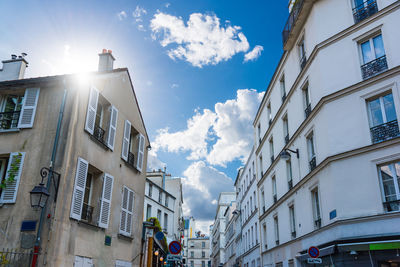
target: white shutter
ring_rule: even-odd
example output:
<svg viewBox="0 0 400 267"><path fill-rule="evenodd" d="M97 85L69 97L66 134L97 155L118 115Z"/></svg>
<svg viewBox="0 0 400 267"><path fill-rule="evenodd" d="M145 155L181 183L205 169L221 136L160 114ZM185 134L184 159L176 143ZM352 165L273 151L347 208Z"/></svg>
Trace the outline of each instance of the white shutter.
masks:
<svg viewBox="0 0 400 267"><path fill-rule="evenodd" d="M71 208L70 217L79 220L81 220L82 209L85 190L87 175L89 165L87 161L79 157L78 159L76 171L75 181Z"/></svg>
<svg viewBox="0 0 400 267"><path fill-rule="evenodd" d="M136 168L141 172L142 172L144 157L144 153L145 139L143 135L139 133L138 138L139 143L138 146L137 161Z"/></svg>
<svg viewBox="0 0 400 267"><path fill-rule="evenodd" d="M111 150L115 150L114 149L115 138L117 125L118 111L113 105L111 108L110 124L109 122L108 136L107 145Z"/></svg>
<svg viewBox="0 0 400 267"><path fill-rule="evenodd" d="M40 89L38 88L29 88L25 90L25 96L24 94L23 104L20 115L18 124L18 128L32 128L33 126L37 105Z"/></svg>
<svg viewBox="0 0 400 267"><path fill-rule="evenodd" d="M108 228L110 213L111 207L111 203L113 186L113 182L114 178L109 174L105 173L104 176L103 185L103 189L101 203L100 213L99 222L99 226L103 228Z"/></svg>
<svg viewBox="0 0 400 267"><path fill-rule="evenodd" d="M122 234L130 236L132 232L133 206L134 208L134 192L128 188L124 186L123 189L121 206L121 210L120 227L119 232Z"/></svg>
<svg viewBox="0 0 400 267"><path fill-rule="evenodd" d="M132 263L126 261L116 260L115 265L115 267L132 267Z"/></svg>
<svg viewBox="0 0 400 267"><path fill-rule="evenodd" d="M88 104L86 120L85 126L85 130L86 130L91 134L93 135L94 131L96 117L98 101L99 93L97 89L93 87L92 87L90 91L89 99Z"/></svg>
<svg viewBox="0 0 400 267"><path fill-rule="evenodd" d="M15 203L21 176L25 154L25 152L14 152L10 154L8 165L6 172L5 177L6 180L10 178L10 175L14 175L14 181L7 183L6 184L6 188L2 190L2 193L0 197L0 203Z"/></svg>
<svg viewBox="0 0 400 267"><path fill-rule="evenodd" d="M131 129L131 123L127 120L125 120L124 131L122 147L121 157L126 161L128 160L129 145Z"/></svg>
<svg viewBox="0 0 400 267"><path fill-rule="evenodd" d="M74 267L83 267L84 262L84 258L79 256L75 256L74 265Z"/></svg>

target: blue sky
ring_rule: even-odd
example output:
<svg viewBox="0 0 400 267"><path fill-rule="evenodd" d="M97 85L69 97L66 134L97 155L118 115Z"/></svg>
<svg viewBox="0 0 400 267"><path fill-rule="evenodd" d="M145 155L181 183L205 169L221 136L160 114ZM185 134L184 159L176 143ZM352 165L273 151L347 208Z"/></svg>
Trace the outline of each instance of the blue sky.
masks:
<svg viewBox="0 0 400 267"><path fill-rule="evenodd" d="M17 1L5 0L0 2L0 33L2 40L0 47L0 59L8 59L11 54L28 53L29 66L25 76L34 77L97 69L98 53L104 48L111 49L116 58L115 67L128 67L133 81L148 132L153 146L151 164L156 168L160 162L167 164L168 171L174 176L185 177L185 210L205 225L215 215L215 200L219 191L230 188L242 161L250 151L252 139L252 120L264 91L282 54L281 32L288 16L287 1L253 1L223 0L193 1L173 0L163 1L151 0L143 1L125 0L103 1L88 0L84 1ZM253 53L253 59L245 62L245 55L257 47L262 48L261 54ZM203 202L210 202L207 208L200 209Z"/></svg>

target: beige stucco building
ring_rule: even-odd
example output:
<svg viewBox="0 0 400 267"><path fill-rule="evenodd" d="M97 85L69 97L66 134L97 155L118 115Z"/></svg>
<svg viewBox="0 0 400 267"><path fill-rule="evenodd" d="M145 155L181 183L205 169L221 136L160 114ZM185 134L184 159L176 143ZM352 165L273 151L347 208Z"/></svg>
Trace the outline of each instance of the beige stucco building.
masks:
<svg viewBox="0 0 400 267"><path fill-rule="evenodd" d="M33 210L30 203L30 191L41 182L40 170L43 167L52 167L60 176L57 198L55 202L54 180L49 188L50 196L42 220L41 248L37 266L139 266L140 260L144 190L146 177L147 151L150 145L129 72L126 68L113 69L114 58L110 51L103 50L100 56L99 71L83 75L63 75L24 79L23 74L27 63L23 57L3 61L3 68L0 73L0 177L6 188L0 190L0 249L21 249L32 250L39 225L41 212ZM58 135L58 143L54 152L53 145ZM10 182L10 176L15 178Z"/></svg>

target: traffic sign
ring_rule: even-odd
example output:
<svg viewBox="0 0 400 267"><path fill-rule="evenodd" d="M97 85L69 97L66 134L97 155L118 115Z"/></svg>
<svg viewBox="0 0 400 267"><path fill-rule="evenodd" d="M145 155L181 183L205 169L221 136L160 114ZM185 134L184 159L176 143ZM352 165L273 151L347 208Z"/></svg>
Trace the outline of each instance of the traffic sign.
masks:
<svg viewBox="0 0 400 267"><path fill-rule="evenodd" d="M158 240L162 240L164 237L164 233L160 231L155 234L155 238Z"/></svg>
<svg viewBox="0 0 400 267"><path fill-rule="evenodd" d="M169 249L170 253L176 255L180 253L182 248L181 244L179 243L181 242L176 241L172 241L169 245Z"/></svg>
<svg viewBox="0 0 400 267"><path fill-rule="evenodd" d="M318 258L319 256L319 249L317 248L318 247L312 246L308 249L308 253L311 258Z"/></svg>
<svg viewBox="0 0 400 267"><path fill-rule="evenodd" d="M307 263L317 264L321 264L322 263L322 259L320 258L308 258L307 261Z"/></svg>
<svg viewBox="0 0 400 267"><path fill-rule="evenodd" d="M176 255L168 254L167 257L167 261L180 261L182 260L182 256L180 255Z"/></svg>

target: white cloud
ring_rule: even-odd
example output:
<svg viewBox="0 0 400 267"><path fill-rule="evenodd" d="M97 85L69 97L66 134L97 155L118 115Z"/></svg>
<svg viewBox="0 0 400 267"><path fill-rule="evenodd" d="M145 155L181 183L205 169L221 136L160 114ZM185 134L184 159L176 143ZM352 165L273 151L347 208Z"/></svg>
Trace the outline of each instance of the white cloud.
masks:
<svg viewBox="0 0 400 267"><path fill-rule="evenodd" d="M168 51L168 56L172 59L180 59L185 60L194 66L201 67L205 65L214 65L222 61L228 60L236 54L240 52L246 52L249 48L249 44L245 36L241 31L239 26L226 25L226 27L220 25L220 19L215 15L209 15L198 13L191 14L186 24L182 18L170 15L162 12L157 12L151 21L150 26L153 32L153 38L160 37L160 42L163 47L174 44L177 45Z"/></svg>
<svg viewBox="0 0 400 267"><path fill-rule="evenodd" d="M167 164L158 159L157 154L154 150L150 150L148 153L147 162L147 170L150 171L154 170L163 169L166 165Z"/></svg>
<svg viewBox="0 0 400 267"><path fill-rule="evenodd" d="M244 62L251 61L255 60L256 59L260 56L262 51L263 51L263 47L259 45L256 45L250 52L246 53L244 58Z"/></svg>
<svg viewBox="0 0 400 267"><path fill-rule="evenodd" d="M117 16L121 22L123 20L126 18L127 18L127 13L124 11L122 11L118 13Z"/></svg>
<svg viewBox="0 0 400 267"><path fill-rule="evenodd" d="M146 31L145 27L143 26L145 25L139 24L137 27L138 30L142 31Z"/></svg>
<svg viewBox="0 0 400 267"><path fill-rule="evenodd" d="M171 5L168 1L166 4L165 4L166 9L167 8Z"/></svg>
<svg viewBox="0 0 400 267"><path fill-rule="evenodd" d="M196 110L194 115L187 122L187 128L181 131L172 132L167 128L158 130L158 134L153 144L154 150L164 149L165 151L177 153L182 152L189 152L188 160L194 160L205 159L209 164L223 166L232 161L237 159L245 161L251 149L253 142L253 132L252 121L264 93L259 93L253 89L243 89L237 91L237 95L236 99L228 100L223 103L216 103L214 112L208 109L200 110Z"/></svg>
<svg viewBox="0 0 400 267"><path fill-rule="evenodd" d="M148 86L152 86L153 84L153 82L149 80L147 81L146 82L147 87Z"/></svg>
<svg viewBox="0 0 400 267"><path fill-rule="evenodd" d="M171 88L178 88L179 86L179 84L173 83L171 86Z"/></svg>
<svg viewBox="0 0 400 267"><path fill-rule="evenodd" d="M143 14L147 14L147 11L145 9L138 6L136 6L135 11L132 13L133 17L138 18L142 16Z"/></svg>

